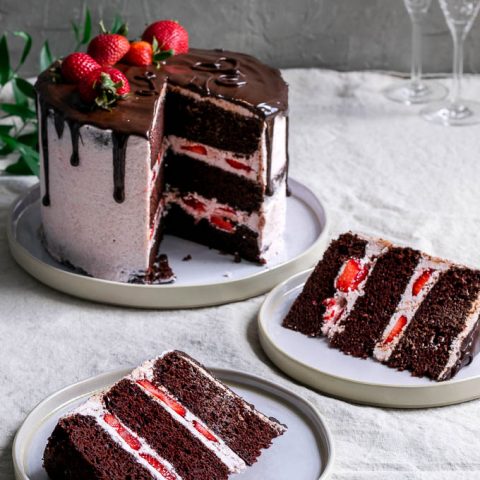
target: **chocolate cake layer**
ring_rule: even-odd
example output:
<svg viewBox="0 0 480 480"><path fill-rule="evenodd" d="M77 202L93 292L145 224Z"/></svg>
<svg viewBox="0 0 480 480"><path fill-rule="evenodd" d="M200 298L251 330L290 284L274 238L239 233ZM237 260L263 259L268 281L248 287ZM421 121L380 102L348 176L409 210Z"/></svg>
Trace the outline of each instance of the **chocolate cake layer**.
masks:
<svg viewBox="0 0 480 480"><path fill-rule="evenodd" d="M343 325L344 329L335 334L330 340L331 345L350 355L366 358L372 354L374 346L379 339L393 314L420 258L420 252L408 248L392 247L378 258L366 282L363 295L358 298L352 310Z"/></svg>
<svg viewBox="0 0 480 480"><path fill-rule="evenodd" d="M226 480L228 476L228 468L221 460L185 427L172 418L171 414L156 401L149 396L137 385L129 380L124 379L112 387L105 395L104 399L108 410L115 414L125 425L143 439L163 458L172 464L183 480Z"/></svg>
<svg viewBox="0 0 480 480"><path fill-rule="evenodd" d="M206 218L196 222L194 218L177 205L174 204L169 206L167 215L165 219L165 229L166 233L172 234L219 250L226 253L238 253L241 257L254 262L260 262L260 252L258 248L258 235L247 227L241 225L237 226L234 232L229 232L213 227Z"/></svg>
<svg viewBox="0 0 480 480"><path fill-rule="evenodd" d="M402 370L407 369L417 376L427 376L434 379L445 380L452 376L478 352L478 324L463 343L460 350L461 354L456 363L440 379L439 377L448 361L452 341L465 329L465 320L480 292L480 272L460 267L454 267L442 274L417 311L406 331L390 358L387 365Z"/></svg>
<svg viewBox="0 0 480 480"><path fill-rule="evenodd" d="M283 322L283 326L300 332L306 335L314 337L321 335L322 317L325 311L322 301L334 295L335 291L334 281L342 265L350 258L361 258L365 255L366 241L351 233L341 234L338 239L333 241L325 252L323 257L307 281L302 292L295 301Z"/></svg>
<svg viewBox="0 0 480 480"><path fill-rule="evenodd" d="M186 155L178 155L169 150L165 157L165 173L168 184L183 193L195 192L209 199L215 198L221 203L227 204L232 207L250 213L259 209L264 201L263 191L259 183L255 182L192 158Z"/></svg>
<svg viewBox="0 0 480 480"><path fill-rule="evenodd" d="M269 447L274 439L281 433L272 425L257 415L251 405L246 406L241 398L227 391L199 371L202 367L194 360L186 354L176 351L167 354L156 362L154 366L154 382L163 385L177 397L181 403L196 415L234 451L249 465L253 464L261 453L261 450ZM222 418L218 417L218 412L222 412Z"/></svg>
<svg viewBox="0 0 480 480"><path fill-rule="evenodd" d="M237 113L226 110L217 106L210 102L198 101L193 98L173 92L169 92L165 104L165 110L168 120L166 127L166 135L174 135L201 143L223 150L249 155L258 150L263 129L263 120L257 117L246 117Z"/></svg>
<svg viewBox="0 0 480 480"><path fill-rule="evenodd" d="M134 457L115 442L106 431L101 428L93 417L76 415L60 420L48 442L44 455L44 466L51 480L94 480L98 479L121 480L127 479L150 480L154 478L147 469L137 462Z"/></svg>

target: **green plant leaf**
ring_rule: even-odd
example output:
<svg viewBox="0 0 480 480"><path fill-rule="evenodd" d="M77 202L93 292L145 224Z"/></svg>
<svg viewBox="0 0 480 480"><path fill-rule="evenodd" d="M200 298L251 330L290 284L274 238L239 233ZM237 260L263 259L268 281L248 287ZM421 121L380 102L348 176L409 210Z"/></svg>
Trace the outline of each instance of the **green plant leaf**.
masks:
<svg viewBox="0 0 480 480"><path fill-rule="evenodd" d="M10 130L13 128L13 125L0 125L0 135L9 135Z"/></svg>
<svg viewBox="0 0 480 480"><path fill-rule="evenodd" d="M121 28L124 22L123 21L121 17L117 14L116 14L112 23L111 29L111 33L117 33Z"/></svg>
<svg viewBox="0 0 480 480"><path fill-rule="evenodd" d="M71 24L74 34L76 45L74 49L76 51L79 47L81 43L81 41L79 27L74 21L71 21Z"/></svg>
<svg viewBox="0 0 480 480"><path fill-rule="evenodd" d="M0 156L4 156L8 155L13 152L13 148L10 146L6 145L1 148L0 149Z"/></svg>
<svg viewBox="0 0 480 480"><path fill-rule="evenodd" d="M54 59L51 53L51 51L49 45L48 40L46 40L43 45L40 52L40 67L41 71L45 70L53 63Z"/></svg>
<svg viewBox="0 0 480 480"><path fill-rule="evenodd" d="M27 97L31 99L35 99L35 92L34 88L32 84L26 80L20 77L16 77L14 80L15 85L16 85L21 92Z"/></svg>
<svg viewBox="0 0 480 480"><path fill-rule="evenodd" d="M12 86L15 102L16 104L22 106L28 106L28 99L22 92L18 87L18 86L15 80L12 82Z"/></svg>
<svg viewBox="0 0 480 480"><path fill-rule="evenodd" d="M35 130L34 132L29 133L18 136L17 139L21 142L33 148L36 148L38 144L38 134Z"/></svg>
<svg viewBox="0 0 480 480"><path fill-rule="evenodd" d="M38 176L39 172L39 156L38 151L26 144L21 142L17 139L8 135L0 135L0 141L9 146L15 151L18 152L30 169L32 173Z"/></svg>
<svg viewBox="0 0 480 480"><path fill-rule="evenodd" d="M16 68L15 71L16 71L22 66L29 54L32 46L32 40L31 36L27 33L23 31L17 31L12 33L15 33L13 34L23 39L25 43L24 46L23 50L19 63Z"/></svg>
<svg viewBox="0 0 480 480"><path fill-rule="evenodd" d="M27 106L8 103L0 103L0 109L6 113L10 115L18 116L23 120L32 119L36 118L36 112Z"/></svg>
<svg viewBox="0 0 480 480"><path fill-rule="evenodd" d="M23 156L21 156L16 163L10 165L6 167L5 171L10 174L15 175L30 175L34 173L27 162Z"/></svg>
<svg viewBox="0 0 480 480"><path fill-rule="evenodd" d="M90 41L92 28L92 24L90 11L88 7L85 7L84 17L83 36L81 42L81 44L86 44Z"/></svg>
<svg viewBox="0 0 480 480"><path fill-rule="evenodd" d="M0 85L4 85L10 80L12 73L10 62L9 52L7 38L5 33L0 40Z"/></svg>

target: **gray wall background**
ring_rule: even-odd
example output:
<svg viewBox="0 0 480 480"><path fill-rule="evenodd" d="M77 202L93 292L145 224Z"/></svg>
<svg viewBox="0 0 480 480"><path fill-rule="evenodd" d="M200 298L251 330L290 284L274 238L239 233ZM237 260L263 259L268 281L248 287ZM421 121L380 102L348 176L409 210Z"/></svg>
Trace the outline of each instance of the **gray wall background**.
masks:
<svg viewBox="0 0 480 480"><path fill-rule="evenodd" d="M189 31L192 45L207 48L221 47L249 52L277 67L326 67L340 70L373 69L408 71L410 58L410 22L401 0L109 0L0 0L0 31L26 30L34 36L34 49L38 50L44 39L48 37L55 55L67 54L73 47L73 37L70 28L70 19L80 20L85 2L92 11L96 32L98 19L103 18L109 23L117 11L128 20L131 36L140 35L145 25L157 19L170 18L179 20ZM436 0L434 0L424 30L424 70L430 73L451 71L451 57L452 51L450 35ZM475 72L480 71L480 23L476 21L466 45L465 70ZM34 74L38 69L35 56L27 67L27 73ZM12 40L12 46L19 50L21 45Z"/></svg>

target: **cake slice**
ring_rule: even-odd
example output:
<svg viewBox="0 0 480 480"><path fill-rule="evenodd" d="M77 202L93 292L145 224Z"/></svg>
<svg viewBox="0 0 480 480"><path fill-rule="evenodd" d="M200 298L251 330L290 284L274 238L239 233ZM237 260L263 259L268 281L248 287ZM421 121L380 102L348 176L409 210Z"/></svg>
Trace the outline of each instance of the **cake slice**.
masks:
<svg viewBox="0 0 480 480"><path fill-rule="evenodd" d="M44 455L44 466L51 479L155 479L176 480L227 479L230 474L241 472L258 459L263 449L269 448L274 438L284 433L286 428L277 421L262 414L214 377L201 365L183 352L171 351L145 363L107 390L96 394L74 411L60 419L48 442Z"/></svg>
<svg viewBox="0 0 480 480"><path fill-rule="evenodd" d="M382 239L347 233L332 242L283 321L283 326L311 336L326 336L330 345L347 354L364 358L373 357L391 367L410 370L413 375L426 376L439 381L451 378L463 366L469 363L480 348L480 271L456 265L449 261L433 257L414 249L394 245Z"/></svg>

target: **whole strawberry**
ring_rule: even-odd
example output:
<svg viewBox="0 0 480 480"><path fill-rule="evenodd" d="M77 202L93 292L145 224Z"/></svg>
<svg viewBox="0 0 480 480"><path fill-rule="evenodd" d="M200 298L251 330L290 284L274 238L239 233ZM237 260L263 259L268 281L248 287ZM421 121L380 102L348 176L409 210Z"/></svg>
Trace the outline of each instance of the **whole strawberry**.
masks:
<svg viewBox="0 0 480 480"><path fill-rule="evenodd" d="M172 55L187 53L189 49L189 44L188 33L178 22L171 20L162 20L154 23L147 27L142 36L143 41L144 40L154 45L154 37L158 43L158 47L161 52L171 52Z"/></svg>
<svg viewBox="0 0 480 480"><path fill-rule="evenodd" d="M61 68L61 73L64 80L71 83L77 83L94 70L100 68L100 66L92 57L87 54L79 52L71 53L62 61Z"/></svg>
<svg viewBox="0 0 480 480"><path fill-rule="evenodd" d="M78 85L80 97L84 103L90 104L94 104L99 107L108 110L110 106L126 96L130 91L130 85L127 79L123 73L117 69L110 67L102 67L89 73Z"/></svg>
<svg viewBox="0 0 480 480"><path fill-rule="evenodd" d="M102 22L100 22L100 26L103 33L99 34L91 40L88 46L87 53L97 61L102 66L111 66L115 64L123 58L130 48L130 44L125 35L117 33L111 33L107 32ZM126 27L123 27L120 32L126 32Z"/></svg>
<svg viewBox="0 0 480 480"><path fill-rule="evenodd" d="M144 66L151 65L153 61L153 51L152 44L145 41L135 41L130 44L130 48L126 55L124 56L123 61L129 64L139 66Z"/></svg>

